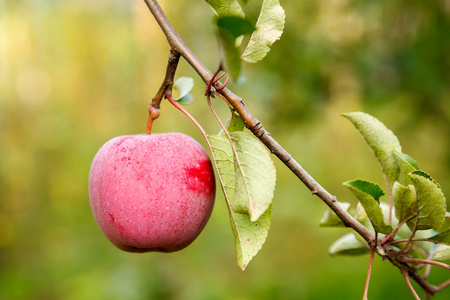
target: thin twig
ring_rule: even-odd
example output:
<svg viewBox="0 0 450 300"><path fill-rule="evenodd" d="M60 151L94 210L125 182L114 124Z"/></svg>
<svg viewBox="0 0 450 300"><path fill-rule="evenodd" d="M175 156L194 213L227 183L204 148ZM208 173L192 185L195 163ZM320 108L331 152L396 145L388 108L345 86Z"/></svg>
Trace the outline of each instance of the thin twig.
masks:
<svg viewBox="0 0 450 300"><path fill-rule="evenodd" d="M406 218L399 223L398 224L393 230L391 233L387 234L385 238L381 243L382 244L383 244L389 241L392 244L397 241L392 241L396 236L399 229L407 222L413 218L418 214L416 213Z"/></svg>
<svg viewBox="0 0 450 300"><path fill-rule="evenodd" d="M175 102L170 93L168 93L167 92L166 97L170 103L188 117L196 126L204 137L209 148L210 148L212 154L212 147L208 138L207 137L207 133L194 117L191 115L185 110L176 102Z"/></svg>
<svg viewBox="0 0 450 300"><path fill-rule="evenodd" d="M407 284L409 289L410 289L414 296L416 300L420 300L420 297L419 297L411 284L410 280L409 282L408 274L404 271L402 272L405 280Z"/></svg>
<svg viewBox="0 0 450 300"><path fill-rule="evenodd" d="M438 286L437 289L437 290L441 290L448 286L450 286L450 280L448 280Z"/></svg>
<svg viewBox="0 0 450 300"><path fill-rule="evenodd" d="M416 259L405 257L403 257L398 260L400 260L407 263L414 264L425 264L438 266L448 270L450 270L450 266L444 263L443 263L436 261L425 259Z"/></svg>
<svg viewBox="0 0 450 300"><path fill-rule="evenodd" d="M366 280L365 288L364 291L363 300L367 300L369 298L367 298L369 286L370 279L373 262L374 255L374 251L371 250L370 252L370 256L369 263L368 272Z"/></svg>

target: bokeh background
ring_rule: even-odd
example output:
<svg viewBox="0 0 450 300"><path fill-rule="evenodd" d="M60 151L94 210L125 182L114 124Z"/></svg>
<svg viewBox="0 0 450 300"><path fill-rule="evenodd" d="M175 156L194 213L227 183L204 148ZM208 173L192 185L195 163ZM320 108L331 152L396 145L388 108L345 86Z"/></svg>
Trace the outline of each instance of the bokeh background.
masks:
<svg viewBox="0 0 450 300"><path fill-rule="evenodd" d="M143 1L97 0L0 0L0 299L313 299L361 299L369 257L330 257L327 252L331 242L348 231L317 226L326 207L275 159L278 174L271 231L263 248L243 273L236 265L233 240L223 197L219 191L214 212L205 230L191 246L181 252L170 254L129 254L114 248L99 231L90 211L87 183L90 164L100 146L114 136L145 132L148 104L163 79L169 47ZM359 178L383 182L377 164L358 133L339 113L361 110L376 116L397 134L405 152L410 155L441 184L446 195L450 195L450 1L389 0L283 0L287 15L285 32L262 63L244 66L245 83L229 86L244 99L248 108L311 175L340 200L355 203L351 194L341 185L343 181ZM211 70L219 64L219 54L211 23L212 11L202 0L160 1L184 41ZM399 271L376 257L369 292L369 299L413 299ZM183 60L177 74L195 78L194 103L187 108L211 134L220 131L203 98L204 85ZM162 103L161 116L154 125L154 132L180 131L191 135L205 145L197 129L187 118L167 103ZM437 284L449 278L449 272L434 268L430 280ZM215 108L224 120L229 116L222 100L214 100ZM250 15L255 19L258 1L250 1ZM437 295L436 299L450 299L448 289Z"/></svg>

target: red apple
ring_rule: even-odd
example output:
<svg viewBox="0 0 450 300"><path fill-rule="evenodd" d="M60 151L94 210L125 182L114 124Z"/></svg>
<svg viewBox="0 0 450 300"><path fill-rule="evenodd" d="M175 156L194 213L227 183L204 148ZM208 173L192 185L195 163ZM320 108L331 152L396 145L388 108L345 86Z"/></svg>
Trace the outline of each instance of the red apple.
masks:
<svg viewBox="0 0 450 300"><path fill-rule="evenodd" d="M167 134L131 135L115 137L102 146L94 158L89 175L89 194L92 211L101 230L114 245L123 250L131 252L146 252L150 251L171 252L180 250L191 244L204 228L212 212L215 196L215 176L210 159L204 148L193 138L181 133L165 133Z"/></svg>

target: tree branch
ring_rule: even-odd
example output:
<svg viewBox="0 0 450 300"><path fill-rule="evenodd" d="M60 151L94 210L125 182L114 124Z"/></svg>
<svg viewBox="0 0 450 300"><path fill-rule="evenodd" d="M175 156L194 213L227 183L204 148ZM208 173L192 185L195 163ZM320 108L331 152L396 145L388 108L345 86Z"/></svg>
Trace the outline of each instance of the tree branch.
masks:
<svg viewBox="0 0 450 300"><path fill-rule="evenodd" d="M316 195L321 199L334 211L347 227L351 227L368 242L372 242L375 238L372 232L362 225L346 211L340 207L335 197L326 190L303 169L292 157L289 153L278 144L264 128L259 120L256 119L247 109L242 99L233 93L228 88L224 88L218 91L238 113L249 130L266 145L266 147L282 161L310 190L312 194ZM163 31L173 51L180 53L199 75L206 84L210 83L213 76L212 72L206 67L202 63L187 46L179 36L169 21L156 0L144 0L156 20ZM384 254L382 248L378 247L375 251L380 254Z"/></svg>
<svg viewBox="0 0 450 300"><path fill-rule="evenodd" d="M433 286L426 282L424 278L418 274L415 268L399 260L399 256L393 250L388 242L383 244L375 240L375 235L360 223L345 210L340 206L335 197L320 185L309 173L305 171L295 159L283 148L278 143L264 128L259 120L254 117L247 109L242 99L226 88L216 90L238 113L246 126L254 135L296 175L311 192L312 194L317 196L341 219L345 226L350 227L366 240L369 247L375 252L382 256L387 258L405 274L407 274L421 286L427 295L434 295L437 289ZM183 41L178 34L169 21L156 0L144 0L146 4L161 28L172 50L184 57L207 85L214 79L212 72L200 61ZM222 85L217 80L214 85Z"/></svg>

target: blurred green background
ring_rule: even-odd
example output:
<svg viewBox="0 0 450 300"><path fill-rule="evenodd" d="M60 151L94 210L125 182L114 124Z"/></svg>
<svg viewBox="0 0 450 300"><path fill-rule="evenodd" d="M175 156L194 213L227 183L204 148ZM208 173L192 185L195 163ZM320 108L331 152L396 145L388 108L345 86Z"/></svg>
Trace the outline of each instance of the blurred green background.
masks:
<svg viewBox="0 0 450 300"><path fill-rule="evenodd" d="M0 0L0 299L350 299L361 299L369 257L330 257L327 252L332 242L347 230L320 228L318 224L325 207L283 165L276 161L278 175L271 232L263 248L243 273L236 265L233 240L223 197L219 191L214 212L205 230L191 246L181 252L170 254L129 254L114 248L99 231L90 210L87 185L90 164L99 147L114 136L145 132L147 107L163 79L169 47L143 1L97 0ZM410 155L443 186L446 196L450 191L450 1L390 0L371 1L367 0L286 0L281 2L287 13L285 32L264 61L255 65L245 65L246 83L229 87L244 99L248 108L311 175L340 200L354 203L352 196L341 184L345 180L359 178L383 182L377 164L358 133L339 113L361 110L376 116L397 134L405 152ZM160 1L168 16L184 40L210 69L215 69L219 61L217 42L212 33L210 8L202 0ZM369 292L369 299L413 299L399 271L376 257ZM183 60L177 74L195 77L194 104L186 107L211 134L220 131L203 98L204 86ZM160 117L154 125L154 132L180 131L191 135L205 145L197 129L187 118L167 103L163 103ZM437 284L449 278L449 272L433 268L430 282ZM214 104L222 119L227 119L227 109L222 101L215 99ZM255 19L257 1L250 1L250 12ZM448 289L437 295L436 299L450 299Z"/></svg>

